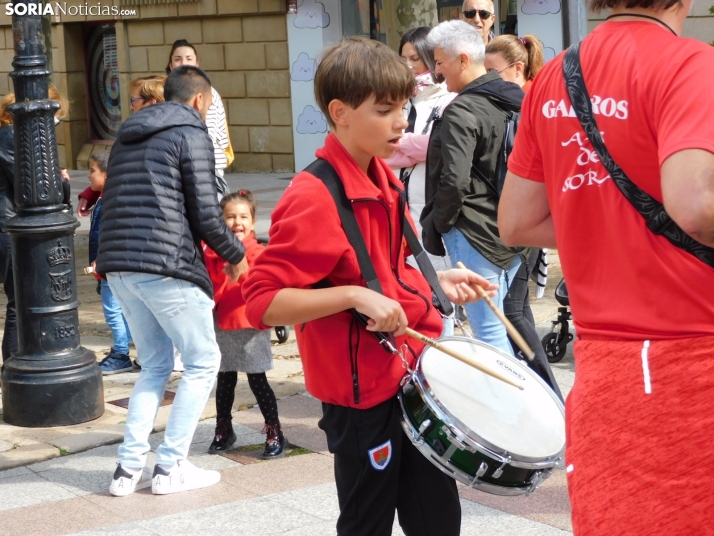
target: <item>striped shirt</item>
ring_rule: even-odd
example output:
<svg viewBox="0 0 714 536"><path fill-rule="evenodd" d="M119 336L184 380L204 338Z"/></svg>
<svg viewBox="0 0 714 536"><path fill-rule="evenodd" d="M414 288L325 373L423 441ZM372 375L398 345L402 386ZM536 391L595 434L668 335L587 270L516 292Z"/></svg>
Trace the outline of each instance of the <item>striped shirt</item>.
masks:
<svg viewBox="0 0 714 536"><path fill-rule="evenodd" d="M212 87L212 103L207 112L206 121L208 132L214 146L214 150L217 181L217 186L220 193L225 193L227 188L223 179L223 172L227 165L227 160L225 152L229 145L229 141L226 118L224 107L220 96L216 89Z"/></svg>

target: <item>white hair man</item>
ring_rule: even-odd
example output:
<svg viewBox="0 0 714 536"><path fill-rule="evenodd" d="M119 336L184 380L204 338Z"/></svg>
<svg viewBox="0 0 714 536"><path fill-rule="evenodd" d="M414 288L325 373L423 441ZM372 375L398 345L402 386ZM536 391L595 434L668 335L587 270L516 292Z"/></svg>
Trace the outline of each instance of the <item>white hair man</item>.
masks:
<svg viewBox="0 0 714 536"><path fill-rule="evenodd" d="M495 21L495 10L493 0L464 0L462 7L462 11L459 18L477 29L483 39L485 46L495 36L491 30Z"/></svg>

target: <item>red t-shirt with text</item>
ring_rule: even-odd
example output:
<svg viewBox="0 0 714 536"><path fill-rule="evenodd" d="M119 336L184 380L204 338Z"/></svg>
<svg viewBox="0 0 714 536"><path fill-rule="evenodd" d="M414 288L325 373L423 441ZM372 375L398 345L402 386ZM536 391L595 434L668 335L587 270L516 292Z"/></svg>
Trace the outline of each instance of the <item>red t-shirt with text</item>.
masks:
<svg viewBox="0 0 714 536"><path fill-rule="evenodd" d="M610 179L573 113L563 80L562 55L550 62L539 74L525 100L514 150L509 160L509 170L521 177L545 183L556 232L556 239L578 334L581 338L664 339L714 335L714 269L646 229L645 221ZM597 122L611 156L633 182L661 202L660 166L669 156L684 149L701 149L714 153L714 47L701 42L677 37L653 22L605 22L586 38L581 48L581 63Z"/></svg>

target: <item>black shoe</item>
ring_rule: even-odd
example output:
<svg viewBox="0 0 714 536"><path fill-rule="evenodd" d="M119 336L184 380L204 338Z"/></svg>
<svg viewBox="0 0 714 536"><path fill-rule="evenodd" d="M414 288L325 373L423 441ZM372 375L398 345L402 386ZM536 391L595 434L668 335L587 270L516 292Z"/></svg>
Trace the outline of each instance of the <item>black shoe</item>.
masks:
<svg viewBox="0 0 714 536"><path fill-rule="evenodd" d="M289 444L283 434L279 423L273 424L266 424L262 432L266 434L266 440L265 449L262 456L263 459L275 459L283 457Z"/></svg>
<svg viewBox="0 0 714 536"><path fill-rule="evenodd" d="M233 430L230 419L219 419L216 426L214 439L209 447L208 452L210 454L216 454L227 451L229 447L237 441L237 438Z"/></svg>

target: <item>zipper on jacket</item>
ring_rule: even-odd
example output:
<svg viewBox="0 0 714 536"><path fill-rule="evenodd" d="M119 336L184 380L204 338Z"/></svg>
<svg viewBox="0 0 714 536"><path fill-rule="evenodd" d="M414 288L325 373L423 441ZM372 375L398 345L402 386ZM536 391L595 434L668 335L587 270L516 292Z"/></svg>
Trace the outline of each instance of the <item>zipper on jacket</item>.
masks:
<svg viewBox="0 0 714 536"><path fill-rule="evenodd" d="M356 319L352 318L350 325L348 342L349 346L353 392L353 396L355 405L359 405L360 401L358 366L358 355L361 336L359 326L357 323ZM353 332L355 333L357 338L354 347L352 344Z"/></svg>

